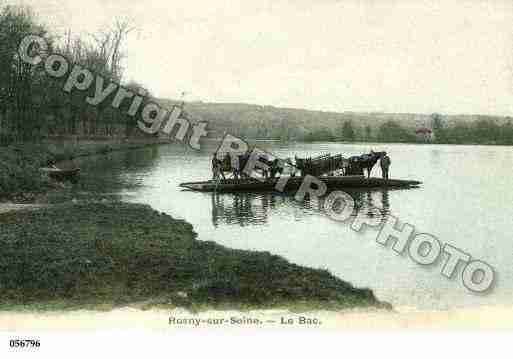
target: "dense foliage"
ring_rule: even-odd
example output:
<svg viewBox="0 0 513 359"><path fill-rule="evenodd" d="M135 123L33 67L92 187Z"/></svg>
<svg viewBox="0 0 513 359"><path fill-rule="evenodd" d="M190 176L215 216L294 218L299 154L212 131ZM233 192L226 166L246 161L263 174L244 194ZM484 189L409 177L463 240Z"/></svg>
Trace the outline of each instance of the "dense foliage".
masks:
<svg viewBox="0 0 513 359"><path fill-rule="evenodd" d="M122 48L124 39L132 29L128 22L117 21L112 28L94 35L87 41L68 32L65 36L57 37L38 22L36 17L29 8L7 6L0 10L0 144L7 144L17 141L35 140L49 136L100 136L131 135L135 126L134 118L124 115L126 111L113 110L109 105L111 101L106 100L104 105L94 107L87 104L84 99L95 92L94 84L86 91L74 91L67 93L62 90L66 76L56 80L45 73L43 63L34 67L23 62L18 54L19 44L26 35L35 34L44 37L49 45L48 52L63 54L70 63L69 73L73 64L79 64L90 70L96 75L102 75L106 81L121 83L123 76L122 60L123 56ZM128 89L137 90L143 87L133 82L125 85Z"/></svg>

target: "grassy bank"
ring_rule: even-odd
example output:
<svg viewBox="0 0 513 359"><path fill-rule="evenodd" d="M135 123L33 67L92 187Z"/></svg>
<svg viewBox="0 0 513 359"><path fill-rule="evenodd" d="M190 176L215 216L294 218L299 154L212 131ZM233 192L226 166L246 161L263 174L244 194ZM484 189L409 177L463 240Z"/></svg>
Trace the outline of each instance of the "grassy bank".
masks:
<svg viewBox="0 0 513 359"><path fill-rule="evenodd" d="M147 206L117 202L113 203L65 204L34 211L0 214L0 244L3 254L0 258L0 309L20 309L20 305L31 308L55 309L97 306L109 308L129 303L141 302L169 307L180 306L192 309L217 308L243 309L281 307L303 309L339 309L353 307L388 307L376 299L370 289L359 289L331 275L328 271L303 268L271 254L228 249L212 242L198 241L190 224L160 213Z"/></svg>
<svg viewBox="0 0 513 359"><path fill-rule="evenodd" d="M82 157L118 151L136 149L161 143L157 140L149 139L140 139L127 142L103 141L87 141L77 142L73 141L54 143L50 142L33 144L29 143L15 144L0 148L0 200L32 201L36 194L44 192L52 187L52 183L40 173L40 168L48 165L49 163L67 161Z"/></svg>

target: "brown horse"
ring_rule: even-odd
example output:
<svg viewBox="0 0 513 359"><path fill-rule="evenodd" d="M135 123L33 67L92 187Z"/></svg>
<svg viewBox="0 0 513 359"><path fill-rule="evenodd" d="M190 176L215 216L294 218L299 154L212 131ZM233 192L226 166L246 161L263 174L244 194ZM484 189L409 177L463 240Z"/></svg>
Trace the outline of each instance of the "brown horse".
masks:
<svg viewBox="0 0 513 359"><path fill-rule="evenodd" d="M387 154L386 152L376 152L372 151L368 154L364 154L360 156L354 156L349 158L349 166L346 172L346 175L365 175L364 170L367 169L367 176L369 179L371 172L377 161Z"/></svg>
<svg viewBox="0 0 513 359"><path fill-rule="evenodd" d="M238 155L227 153L223 156L219 156L223 159L217 159L217 163L220 174L224 180L225 178L224 172L231 173L234 179L244 178L248 178L250 177L244 170L250 158L250 152ZM274 178L278 173L282 173L282 169L277 159L271 160L265 156L260 156L259 161L267 165L270 169L266 170L262 169L260 171L261 176L268 180L269 177ZM232 160L232 156L237 156L237 158ZM214 161L218 158L215 154Z"/></svg>

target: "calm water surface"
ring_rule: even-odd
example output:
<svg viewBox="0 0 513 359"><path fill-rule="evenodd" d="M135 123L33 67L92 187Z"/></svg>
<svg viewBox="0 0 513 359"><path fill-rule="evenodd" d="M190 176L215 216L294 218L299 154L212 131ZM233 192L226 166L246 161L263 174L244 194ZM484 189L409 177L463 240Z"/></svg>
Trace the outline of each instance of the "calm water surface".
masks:
<svg viewBox="0 0 513 359"><path fill-rule="evenodd" d="M211 178L210 159L216 144L212 144L199 153L179 145L169 145L125 153L117 153L81 163L85 178L100 179L101 188L95 188L105 196L117 195L128 201L148 204L158 210L192 223L201 240L214 241L231 248L266 251L282 256L295 263L306 266L329 269L333 274L358 286L372 288L379 299L390 302L398 309L446 309L464 306L510 304L513 291L513 238L512 234L513 212L513 156L511 147L375 144L373 150L387 150L392 158L391 178L418 179L424 183L419 189L351 192L357 203L357 210L382 220L391 214L415 226L417 231L429 233L492 265L497 271L497 284L490 293L483 295L473 294L463 287L460 279L461 267L452 281L440 275L441 263L425 267L415 264L408 256L400 256L390 249L375 243L376 230L370 229L359 233L352 231L347 223L338 223L321 214L315 201L295 202L291 196L267 193L215 194L184 191L178 187L178 183ZM370 144L286 144L258 143L261 147L281 157L288 157L329 153L361 154L372 149ZM124 185L120 187L105 185L122 179ZM371 205L380 208L378 212L370 211ZM380 169L376 166L373 173L379 177Z"/></svg>

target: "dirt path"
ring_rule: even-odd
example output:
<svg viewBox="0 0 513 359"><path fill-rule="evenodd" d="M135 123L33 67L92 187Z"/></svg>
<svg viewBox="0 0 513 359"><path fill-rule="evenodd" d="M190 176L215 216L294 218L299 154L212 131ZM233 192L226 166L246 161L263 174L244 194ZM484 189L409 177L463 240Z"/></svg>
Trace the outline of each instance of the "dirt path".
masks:
<svg viewBox="0 0 513 359"><path fill-rule="evenodd" d="M43 205L33 204L18 204L12 203L6 202L8 203L0 203L0 214L12 211L28 210L33 209L41 208L42 206Z"/></svg>

